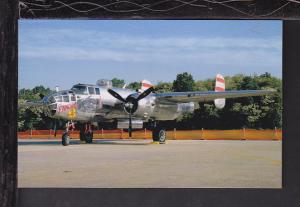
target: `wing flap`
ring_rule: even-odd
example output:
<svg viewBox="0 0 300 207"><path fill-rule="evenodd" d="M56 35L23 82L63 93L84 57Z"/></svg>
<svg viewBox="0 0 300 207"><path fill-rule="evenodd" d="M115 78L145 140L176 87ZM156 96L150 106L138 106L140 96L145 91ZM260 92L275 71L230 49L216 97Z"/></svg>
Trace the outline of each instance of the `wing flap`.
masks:
<svg viewBox="0 0 300 207"><path fill-rule="evenodd" d="M221 92L214 91L198 92L200 91L192 92L177 92L165 93L155 94L156 97L158 101L163 102L174 102L178 103L195 102L208 102L212 101L216 99L225 98L235 98L246 97L257 96L270 95L275 93L277 91L273 90L234 90L232 91L219 91Z"/></svg>

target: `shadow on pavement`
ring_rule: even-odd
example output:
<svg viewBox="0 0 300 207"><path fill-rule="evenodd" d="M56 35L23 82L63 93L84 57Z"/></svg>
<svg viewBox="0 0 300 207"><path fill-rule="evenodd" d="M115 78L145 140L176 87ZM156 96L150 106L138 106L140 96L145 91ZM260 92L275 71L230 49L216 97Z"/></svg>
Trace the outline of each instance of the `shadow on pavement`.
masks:
<svg viewBox="0 0 300 207"><path fill-rule="evenodd" d="M78 144L87 145L92 145L97 144L106 145L104 144L111 145L147 145L151 144L151 140L148 141L150 142L144 142L144 140L123 140L119 139L121 140L94 140L92 144L87 144L84 142L79 141L81 140L70 140L70 145L80 145ZM18 143L19 146L34 145L62 145L61 142L61 140L19 140Z"/></svg>

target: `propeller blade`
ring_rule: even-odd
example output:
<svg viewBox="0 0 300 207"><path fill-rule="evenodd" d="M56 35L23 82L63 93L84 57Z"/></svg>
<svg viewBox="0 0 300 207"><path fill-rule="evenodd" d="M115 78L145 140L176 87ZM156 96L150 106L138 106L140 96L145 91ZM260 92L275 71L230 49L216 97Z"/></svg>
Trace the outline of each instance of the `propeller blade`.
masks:
<svg viewBox="0 0 300 207"><path fill-rule="evenodd" d="M154 92L154 88L152 87L149 88L139 95L136 100L138 101L144 98L149 95L153 90Z"/></svg>
<svg viewBox="0 0 300 207"><path fill-rule="evenodd" d="M56 137L57 133L57 122L55 118L54 125L54 137Z"/></svg>
<svg viewBox="0 0 300 207"><path fill-rule="evenodd" d="M132 115L130 110L129 117L129 126L128 130L129 134L129 138L133 137L132 136Z"/></svg>
<svg viewBox="0 0 300 207"><path fill-rule="evenodd" d="M116 92L114 90L110 89L108 89L108 92L114 97L119 100L123 102L126 102L124 98Z"/></svg>

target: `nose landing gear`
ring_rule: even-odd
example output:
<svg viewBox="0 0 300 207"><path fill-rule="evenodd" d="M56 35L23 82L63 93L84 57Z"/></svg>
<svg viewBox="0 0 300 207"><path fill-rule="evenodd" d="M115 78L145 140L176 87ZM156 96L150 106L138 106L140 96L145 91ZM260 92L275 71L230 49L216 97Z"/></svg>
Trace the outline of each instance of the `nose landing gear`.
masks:
<svg viewBox="0 0 300 207"><path fill-rule="evenodd" d="M67 121L66 127L66 131L63 133L62 138L62 145L64 146L68 146L70 142L70 136L69 132L74 130L75 128L75 123L71 121L69 121L68 123Z"/></svg>
<svg viewBox="0 0 300 207"><path fill-rule="evenodd" d="M91 123L81 124L77 123L79 124L80 132L80 141L82 141L88 143L92 143L93 141L93 134L92 125ZM75 123L71 121L69 121L66 125L66 129L62 136L62 145L64 146L68 146L70 143L70 131L76 130L75 129Z"/></svg>

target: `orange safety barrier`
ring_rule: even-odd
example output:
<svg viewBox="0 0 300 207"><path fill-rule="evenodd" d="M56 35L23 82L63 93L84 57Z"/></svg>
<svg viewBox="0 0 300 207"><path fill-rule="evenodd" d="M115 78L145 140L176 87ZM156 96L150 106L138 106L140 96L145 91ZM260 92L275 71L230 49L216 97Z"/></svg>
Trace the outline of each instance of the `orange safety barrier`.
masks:
<svg viewBox="0 0 300 207"><path fill-rule="evenodd" d="M170 140L282 140L282 129L268 130L241 129L237 130L204 130L206 129L198 130L178 130L174 129L174 130L167 131L167 139ZM128 139L128 132L120 129L115 130L97 130L93 131L94 137L96 139ZM18 138L22 139L31 138L54 138L54 130L29 130L24 132L18 132ZM143 129L141 130L136 130L132 132L132 139L152 139L152 131ZM71 138L79 138L79 131L71 131ZM64 131L65 130L56 130L56 138L60 138Z"/></svg>
<svg viewBox="0 0 300 207"><path fill-rule="evenodd" d="M202 138L206 140L241 140L245 139L243 132L243 130L203 130L203 133Z"/></svg>
<svg viewBox="0 0 300 207"><path fill-rule="evenodd" d="M247 129L245 131L245 139L248 140L278 140L282 140L282 130L263 130L263 133L261 133L261 130L257 130Z"/></svg>

